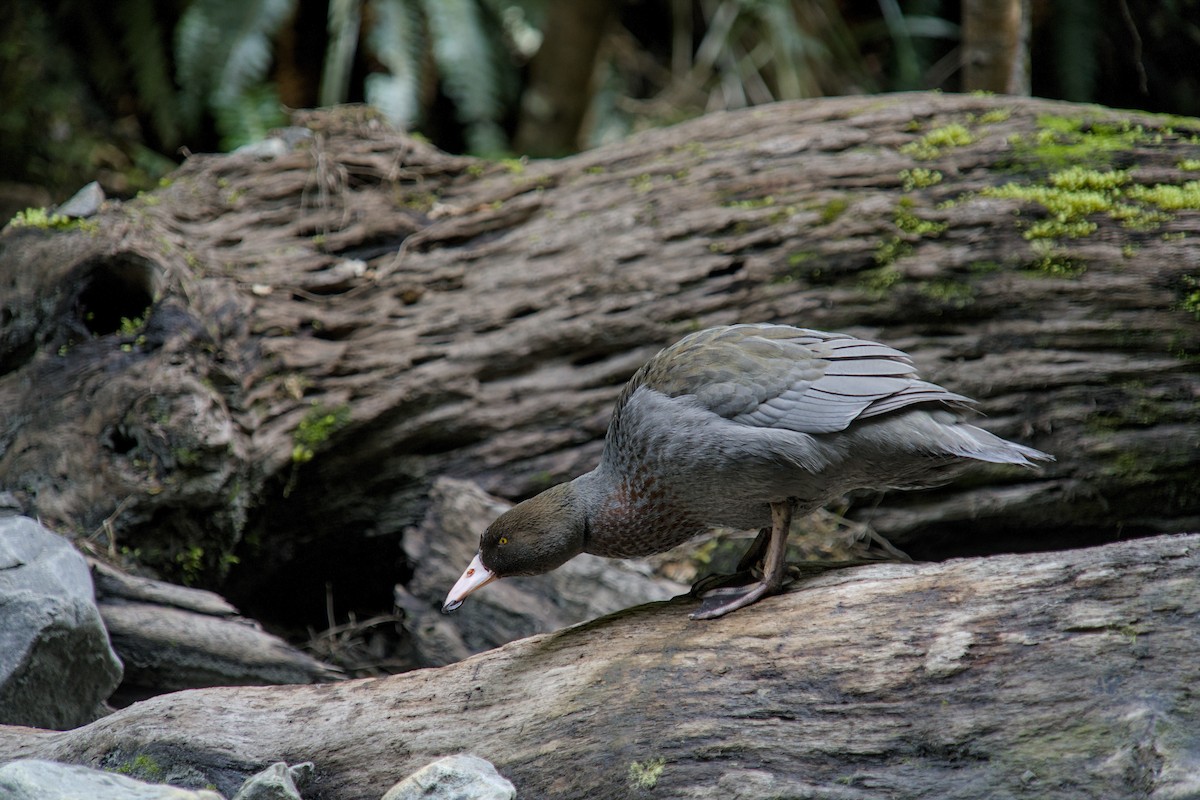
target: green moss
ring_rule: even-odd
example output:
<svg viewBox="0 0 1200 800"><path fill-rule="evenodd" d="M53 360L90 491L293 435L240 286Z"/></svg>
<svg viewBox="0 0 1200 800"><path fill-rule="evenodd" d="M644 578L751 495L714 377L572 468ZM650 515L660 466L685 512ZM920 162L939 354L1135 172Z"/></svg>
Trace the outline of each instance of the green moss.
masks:
<svg viewBox="0 0 1200 800"><path fill-rule="evenodd" d="M946 150L971 144L977 139L963 124L953 123L943 127L932 130L920 138L901 147L899 151L919 160L928 160L938 157Z"/></svg>
<svg viewBox="0 0 1200 800"><path fill-rule="evenodd" d="M964 309L975 302L975 291L971 284L950 279L938 279L931 281L920 283L917 288L920 293L940 305L955 309Z"/></svg>
<svg viewBox="0 0 1200 800"><path fill-rule="evenodd" d="M1047 186L1027 185L1010 183L997 187L988 187L981 191L983 196L1037 203L1056 218L1064 222L1081 218L1090 214L1111 209L1114 201L1111 195L1103 191L1066 189Z"/></svg>
<svg viewBox="0 0 1200 800"><path fill-rule="evenodd" d="M1177 168L1183 171L1200 171L1200 159L1184 159L1177 162Z"/></svg>
<svg viewBox="0 0 1200 800"><path fill-rule="evenodd" d="M742 209L755 209L774 205L775 201L774 197L770 195L763 196L765 197L737 200L733 200L723 203L723 207Z"/></svg>
<svg viewBox="0 0 1200 800"><path fill-rule="evenodd" d="M665 758L655 758L642 762L634 761L630 764L628 772L628 780L630 787L647 790L652 789L656 786L665 768Z"/></svg>
<svg viewBox="0 0 1200 800"><path fill-rule="evenodd" d="M830 224L837 220L848 208L848 201L843 198L834 198L825 203L821 208L819 218L819 225L825 225Z"/></svg>
<svg viewBox="0 0 1200 800"><path fill-rule="evenodd" d="M601 165L594 165L585 169L585 173L591 175L603 174L605 171L605 167Z"/></svg>
<svg viewBox="0 0 1200 800"><path fill-rule="evenodd" d="M1111 463L1103 469L1103 473L1107 476L1118 479L1125 483L1140 483L1153 480L1154 476L1151 464L1133 451L1121 451L1115 455Z"/></svg>
<svg viewBox="0 0 1200 800"><path fill-rule="evenodd" d="M644 194L652 190L653 186L653 180L651 174L644 173L629 179L628 183L634 190L638 194Z"/></svg>
<svg viewBox="0 0 1200 800"><path fill-rule="evenodd" d="M43 208L29 208L19 212L7 223L9 228L33 228L49 230L79 230L89 233L99 232L99 224L95 220L89 219L67 217L62 215L49 213Z"/></svg>
<svg viewBox="0 0 1200 800"><path fill-rule="evenodd" d="M943 175L940 171L922 168L902 169L899 174L904 191L913 191L914 189L925 188L938 184L943 180Z"/></svg>
<svg viewBox="0 0 1200 800"><path fill-rule="evenodd" d="M992 260L983 260L972 262L967 265L968 270L972 273L982 275L999 271L1003 268L1000 263Z"/></svg>
<svg viewBox="0 0 1200 800"><path fill-rule="evenodd" d="M989 111L979 116L978 121L983 124L996 124L1007 121L1011 117L1012 111L1008 108L998 108Z"/></svg>
<svg viewBox="0 0 1200 800"><path fill-rule="evenodd" d="M1074 278L1083 274L1086 270L1086 265L1078 260L1059 253L1046 253L1035 260L1030 267L1037 273L1043 275L1055 277L1067 277Z"/></svg>
<svg viewBox="0 0 1200 800"><path fill-rule="evenodd" d="M527 164L527 159L523 158L504 158L497 163L511 175L522 175L525 171Z"/></svg>
<svg viewBox="0 0 1200 800"><path fill-rule="evenodd" d="M1055 188L1072 191L1103 191L1115 189L1126 184L1131 180L1127 170L1109 170L1101 171L1076 165L1053 173L1048 178L1048 182Z"/></svg>
<svg viewBox="0 0 1200 800"><path fill-rule="evenodd" d="M899 237L890 237L880 243L873 255L874 261L882 267L888 267L896 261L910 254L913 249L913 245ZM897 272L896 280L900 279Z"/></svg>
<svg viewBox="0 0 1200 800"><path fill-rule="evenodd" d="M179 568L181 577L185 585L191 585L195 584L203 572L205 551L200 545L192 545L176 554L175 561Z"/></svg>
<svg viewBox="0 0 1200 800"><path fill-rule="evenodd" d="M405 209L416 211L420 213L427 213L432 209L438 200L438 196L436 193L427 191L416 191L406 194L400 199L399 206Z"/></svg>
<svg viewBox="0 0 1200 800"><path fill-rule="evenodd" d="M1158 184L1151 187L1145 186L1132 186L1126 192L1126 196L1131 199L1151 204L1164 211L1191 210L1200 209L1200 181L1190 181L1181 185L1165 184Z"/></svg>
<svg viewBox="0 0 1200 800"><path fill-rule="evenodd" d="M1185 287L1183 296L1178 306L1183 310L1192 313L1199 322L1200 320L1200 277L1193 275L1183 275L1183 282Z"/></svg>
<svg viewBox="0 0 1200 800"><path fill-rule="evenodd" d="M1038 117L1036 133L1030 135L1015 134L1008 140L1015 154L1025 159L1031 159L1050 169L1082 164L1096 166L1110 163L1115 153L1129 150L1141 144L1153 143L1162 134L1147 131L1141 126L1124 121L1116 123L1094 121L1085 117L1071 117L1045 115Z"/></svg>
<svg viewBox="0 0 1200 800"><path fill-rule="evenodd" d="M948 223L936 222L920 218L911 211L912 203L907 197L901 200L893 219L894 225L904 233L924 237L937 237L948 228Z"/></svg>
<svg viewBox="0 0 1200 800"><path fill-rule="evenodd" d="M1125 170L1099 170L1075 166L1051 173L1046 182L1050 185L1010 183L985 189L980 193L984 196L1016 200L1040 205L1050 216L1025 227L1024 236L1027 240L1077 238L1089 235L1098 228L1091 216L1103 213L1124 227L1136 230L1152 230L1171 218L1171 211L1200 209L1200 180L1179 185L1159 184L1152 187L1130 185L1131 177Z"/></svg>
<svg viewBox="0 0 1200 800"><path fill-rule="evenodd" d="M902 275L894 266L886 265L875 269L869 270L863 273L860 279L860 287L876 298L884 296L888 291L892 287L902 279Z"/></svg>
<svg viewBox="0 0 1200 800"><path fill-rule="evenodd" d="M133 318L121 317L118 332L124 336L131 336L137 334L145 326L145 321L149 316L151 310L148 306L143 312L141 316Z"/></svg>
<svg viewBox="0 0 1200 800"><path fill-rule="evenodd" d="M314 403L293 433L293 444L292 459L295 464L307 463L313 459L316 449L324 443L335 433L346 426L350 419L350 410L348 405L343 405L330 409L320 404Z"/></svg>
<svg viewBox="0 0 1200 800"><path fill-rule="evenodd" d="M131 760L116 767L111 771L150 782L161 782L165 774L163 767L153 758L142 753Z"/></svg>
<svg viewBox="0 0 1200 800"><path fill-rule="evenodd" d="M1087 220L1075 220L1063 221L1056 219L1046 219L1034 223L1025 230L1023 235L1027 240L1044 239L1081 238L1093 233L1097 228L1097 223Z"/></svg>

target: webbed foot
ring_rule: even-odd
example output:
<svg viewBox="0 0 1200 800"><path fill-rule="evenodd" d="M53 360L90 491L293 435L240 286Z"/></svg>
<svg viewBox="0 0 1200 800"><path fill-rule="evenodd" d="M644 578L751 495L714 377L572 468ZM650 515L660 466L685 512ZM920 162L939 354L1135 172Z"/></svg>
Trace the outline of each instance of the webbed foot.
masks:
<svg viewBox="0 0 1200 800"><path fill-rule="evenodd" d="M766 583L758 581L752 584L741 586L726 586L709 590L703 597L700 608L689 615L690 619L697 620L714 619L754 603L771 592Z"/></svg>
<svg viewBox="0 0 1200 800"><path fill-rule="evenodd" d="M779 592L782 588L787 570L786 557L787 537L792 514L792 502L772 503L772 527L763 529L739 565L739 572L732 576L711 576L719 580L713 582L715 586L704 591L701 607L690 615L691 619L701 620L717 618L754 603L765 596ZM762 562L761 577L746 585L729 584L728 578L736 578L740 575L751 574L749 565L755 563L760 556ZM706 582L708 578L700 580L693 588L693 594Z"/></svg>

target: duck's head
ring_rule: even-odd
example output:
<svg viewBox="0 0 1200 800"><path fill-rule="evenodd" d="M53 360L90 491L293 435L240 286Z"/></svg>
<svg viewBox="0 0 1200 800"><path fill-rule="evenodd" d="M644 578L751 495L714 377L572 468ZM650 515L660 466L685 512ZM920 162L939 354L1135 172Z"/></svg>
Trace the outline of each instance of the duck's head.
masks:
<svg viewBox="0 0 1200 800"><path fill-rule="evenodd" d="M493 580L514 575L534 575L551 571L583 551L587 528L587 517L579 505L573 485L565 482L518 504L497 518L482 534L478 551L463 574L450 591L443 606L444 613L458 609L467 596Z"/></svg>

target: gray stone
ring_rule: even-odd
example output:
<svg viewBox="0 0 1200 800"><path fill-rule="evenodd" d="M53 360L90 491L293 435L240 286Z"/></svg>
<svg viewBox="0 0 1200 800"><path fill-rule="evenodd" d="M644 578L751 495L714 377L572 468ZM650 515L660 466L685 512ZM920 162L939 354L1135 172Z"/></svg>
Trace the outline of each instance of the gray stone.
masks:
<svg viewBox="0 0 1200 800"><path fill-rule="evenodd" d="M59 729L81 726L105 714L103 704L120 682L123 666L111 647L95 601L90 573L83 557L67 541L28 517L0 517L0 723Z"/></svg>
<svg viewBox="0 0 1200 800"><path fill-rule="evenodd" d="M384 795L383 800L513 800L517 794L511 782L501 776L491 763L474 755L459 754L440 759L422 768L394 786Z"/></svg>
<svg viewBox="0 0 1200 800"><path fill-rule="evenodd" d="M97 770L82 766L62 764L50 761L29 759L11 762L0 768L0 797L4 800L112 800L225 800L218 792L206 790L188 790L161 784L150 784L119 774Z"/></svg>
<svg viewBox="0 0 1200 800"><path fill-rule="evenodd" d="M232 800L302 800L299 790L313 774L314 766L313 762L304 762L291 767L283 762L277 762L247 780L238 791Z"/></svg>
<svg viewBox="0 0 1200 800"><path fill-rule="evenodd" d="M99 210L105 199L105 193L98 182L92 181L77 191L74 195L55 210L55 214L69 218L84 218L94 216Z"/></svg>

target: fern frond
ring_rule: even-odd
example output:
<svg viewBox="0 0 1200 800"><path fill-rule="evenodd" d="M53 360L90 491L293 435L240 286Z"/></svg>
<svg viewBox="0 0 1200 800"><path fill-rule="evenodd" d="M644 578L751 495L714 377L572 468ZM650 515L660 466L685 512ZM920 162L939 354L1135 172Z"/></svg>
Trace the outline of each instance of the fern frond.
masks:
<svg viewBox="0 0 1200 800"><path fill-rule="evenodd" d="M264 139L270 130L285 124L286 120L276 88L267 82L245 88L227 103L213 109L217 128L221 135L221 147L228 152L246 144Z"/></svg>
<svg viewBox="0 0 1200 800"><path fill-rule="evenodd" d="M411 129L418 121L420 114L421 63L425 45L419 11L411 0L371 0L369 8L374 21L366 40L368 51L387 68L388 72L368 74L365 79L365 97L367 102L380 109L391 122L399 127Z"/></svg>
<svg viewBox="0 0 1200 800"><path fill-rule="evenodd" d="M330 40L321 79L319 98L320 105L329 106L345 102L348 96L351 74L357 49L362 15L362 0L330 0L327 26Z"/></svg>
<svg viewBox="0 0 1200 800"><path fill-rule="evenodd" d="M443 80L444 92L455 102L459 119L464 125L469 151L481 154L493 154L506 150L507 138L499 124L503 111L503 77L497 67L492 41L486 33L476 0L422 0L432 42L432 51Z"/></svg>
<svg viewBox="0 0 1200 800"><path fill-rule="evenodd" d="M241 103L244 92L263 81L271 64L271 40L295 10L296 0L196 0L183 15L176 31L177 74L184 97L184 111L196 118L206 106L216 113L228 111Z"/></svg>

